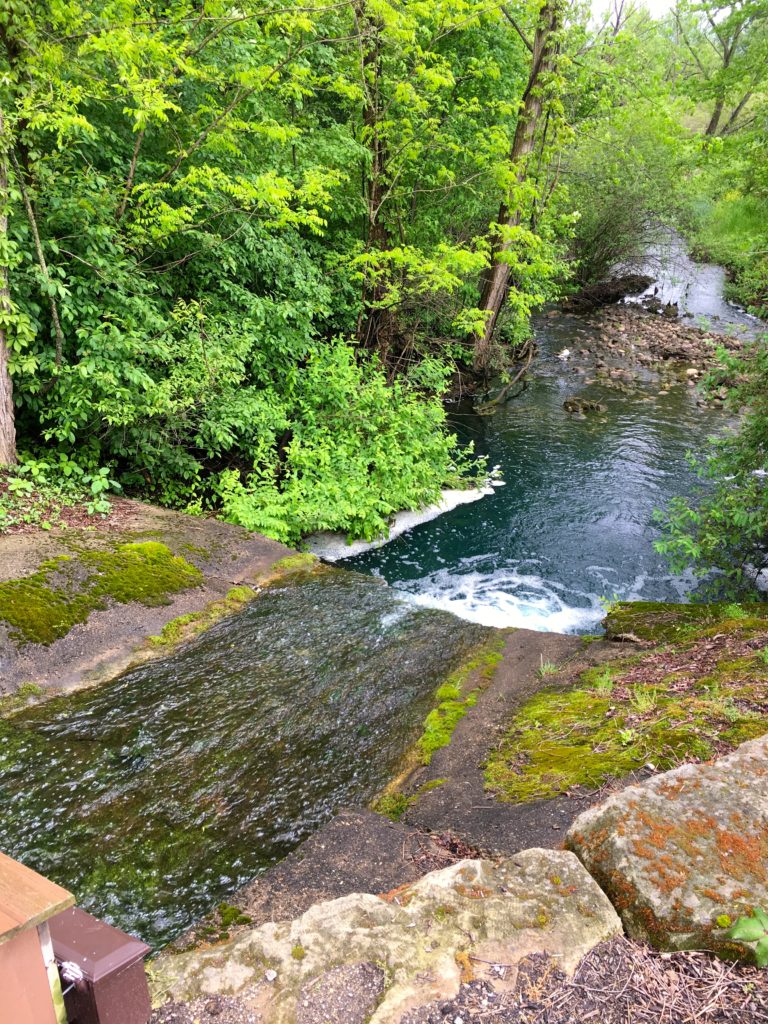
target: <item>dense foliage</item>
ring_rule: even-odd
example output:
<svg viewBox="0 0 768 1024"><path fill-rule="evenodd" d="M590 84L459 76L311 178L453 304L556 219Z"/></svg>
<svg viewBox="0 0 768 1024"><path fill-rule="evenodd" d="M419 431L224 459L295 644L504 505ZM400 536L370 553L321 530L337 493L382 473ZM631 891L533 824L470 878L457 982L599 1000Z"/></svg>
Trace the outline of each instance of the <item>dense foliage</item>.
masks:
<svg viewBox="0 0 768 1024"><path fill-rule="evenodd" d="M237 7L218 0L6 0L0 10L0 463L20 460L34 467L68 465L88 490L106 479L128 491L191 510L221 509L227 517L287 541L323 526L369 537L383 529L392 511L431 501L442 485L483 472L446 430L442 399L451 380L502 376L527 332L530 312L570 283L587 283L638 257L662 223L684 222L708 250L734 267L738 292L757 307L766 301L766 244L765 0L740 0L730 5L682 0L667 17L655 20L640 6L617 4L602 19L574 0L341 0L246 0Z"/></svg>
<svg viewBox="0 0 768 1024"><path fill-rule="evenodd" d="M509 177L508 156L527 51L498 11L473 0L428 2L248 3L236 9L218 0L179 0L161 9L145 0L99 0L96 4L9 0L0 14L0 202L8 221L0 255L10 293L5 303L0 287L0 331L10 356L21 458L64 453L89 473L106 466L123 487L182 507L222 506L229 517L287 539L325 525L368 536L381 529L392 509L421 505L470 466L445 428L441 399L452 360L470 357L479 274L490 258L484 237ZM519 321L543 295L556 263L550 237L521 233L514 254L520 268Z"/></svg>
<svg viewBox="0 0 768 1024"><path fill-rule="evenodd" d="M717 571L705 589L728 595L754 592L755 585L765 592L765 571L768 567L768 348L763 340L750 345L741 356L721 350L718 363L706 383L713 391L727 385L729 406L734 413L740 414L739 426L712 440L710 454L699 468L703 481L701 492L694 500L677 499L664 517L668 537L657 546L669 556L673 569L682 570L691 565L701 576L709 576L713 568Z"/></svg>

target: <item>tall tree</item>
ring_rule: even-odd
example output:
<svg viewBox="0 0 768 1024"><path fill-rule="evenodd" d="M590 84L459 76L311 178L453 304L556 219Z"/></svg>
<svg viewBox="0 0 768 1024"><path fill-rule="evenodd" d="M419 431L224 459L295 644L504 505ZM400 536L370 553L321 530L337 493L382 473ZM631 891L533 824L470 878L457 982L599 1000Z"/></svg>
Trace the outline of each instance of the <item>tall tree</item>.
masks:
<svg viewBox="0 0 768 1024"><path fill-rule="evenodd" d="M736 129L760 82L764 80L768 54L768 4L763 0L738 0L728 3L717 0L679 0L674 12L675 27L684 51L684 64L694 96L712 105L704 134L708 136L728 134Z"/></svg>
<svg viewBox="0 0 768 1024"><path fill-rule="evenodd" d="M363 139L368 151L369 166L363 176L365 187L365 244L367 252L376 251L381 254L389 248L390 240L384 213L387 183L385 127L382 123L384 109L382 59L382 21L371 13L368 0L355 0L354 9L357 36L359 41L360 77L363 100ZM380 280L371 282L368 275L364 275L357 335L359 343L378 352L386 363L393 327L392 312L385 304L386 285Z"/></svg>
<svg viewBox="0 0 768 1024"><path fill-rule="evenodd" d="M533 151L544 108L544 91L547 75L553 70L557 49L557 38L563 15L563 0L544 0L537 21L533 41L527 44L531 54L529 77L521 98L518 119L509 157L515 176L511 199L501 204L493 237L490 264L483 276L482 292L479 307L485 318L483 327L474 337L474 366L476 371L485 372L491 362L494 334L499 316L507 297L510 284L510 265L508 256L513 243L514 232L521 224L524 214L524 187L529 170L529 159Z"/></svg>

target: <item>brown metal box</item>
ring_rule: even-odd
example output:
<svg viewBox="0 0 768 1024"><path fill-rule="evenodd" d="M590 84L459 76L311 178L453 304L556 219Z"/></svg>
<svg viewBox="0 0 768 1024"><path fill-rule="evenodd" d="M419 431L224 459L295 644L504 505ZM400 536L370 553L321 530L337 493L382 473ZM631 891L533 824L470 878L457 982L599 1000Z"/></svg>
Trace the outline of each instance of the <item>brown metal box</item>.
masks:
<svg viewBox="0 0 768 1024"><path fill-rule="evenodd" d="M74 982L64 981L65 1003L69 1024L147 1024L152 1013L143 960L151 947L75 907L50 919L50 928L55 958L61 970L62 964L71 964L82 977Z"/></svg>

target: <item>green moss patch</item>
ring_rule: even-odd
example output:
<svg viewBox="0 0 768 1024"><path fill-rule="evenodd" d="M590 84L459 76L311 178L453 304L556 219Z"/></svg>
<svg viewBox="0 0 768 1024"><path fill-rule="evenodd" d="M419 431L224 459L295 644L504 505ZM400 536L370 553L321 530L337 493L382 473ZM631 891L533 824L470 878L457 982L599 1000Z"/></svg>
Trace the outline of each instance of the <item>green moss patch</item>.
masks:
<svg viewBox="0 0 768 1024"><path fill-rule="evenodd" d="M371 806L374 811L388 818L393 821L400 821L410 806L414 803L417 798L415 794L410 796L399 790L383 793Z"/></svg>
<svg viewBox="0 0 768 1024"><path fill-rule="evenodd" d="M417 745L421 761L424 765L429 765L433 755L437 750L448 745L458 723L476 703L479 693L490 680L502 657L506 637L500 636L493 639L482 651L453 674L436 692L437 705L426 718L423 731ZM466 684L471 680L475 684L471 691L465 693Z"/></svg>
<svg viewBox="0 0 768 1024"><path fill-rule="evenodd" d="M319 563L319 559L314 555L310 553L299 553L287 556L275 563L273 569L278 572L283 573L306 571L313 569Z"/></svg>
<svg viewBox="0 0 768 1024"><path fill-rule="evenodd" d="M151 646L172 649L180 643L206 630L221 618L238 612L255 597L255 592L251 587L243 585L231 588L223 599L212 602L204 609L198 612L188 613L177 617L166 624L160 634L148 637L148 642Z"/></svg>
<svg viewBox="0 0 768 1024"><path fill-rule="evenodd" d="M393 789L385 792L372 803L371 809L393 821L400 821L410 806L416 802L420 796L442 786L446 780L442 778L428 781L420 786L413 795L408 795L399 789Z"/></svg>
<svg viewBox="0 0 768 1024"><path fill-rule="evenodd" d="M23 683L10 695L0 697L0 719L11 716L16 712L31 704L37 703L44 695L44 690L37 683L27 681Z"/></svg>
<svg viewBox="0 0 768 1024"><path fill-rule="evenodd" d="M0 583L0 619L9 625L11 638L17 642L49 644L64 636L78 623L86 621L92 611L105 608L110 600L119 603L135 601L150 607L170 603L167 595L202 584L203 574L183 558L176 556L161 542L123 543L110 551L80 551L73 557L63 555L42 563L37 572L27 577Z"/></svg>
<svg viewBox="0 0 768 1024"><path fill-rule="evenodd" d="M525 703L513 720L501 743L485 765L486 786L502 800L521 802L555 797L574 787L596 788L608 781L649 765L664 771L688 760L699 761L722 755L744 741L768 733L768 624L761 618L763 632L757 632L754 615L718 620L712 612L700 620L696 638L585 672L571 690L546 689Z"/></svg>
<svg viewBox="0 0 768 1024"><path fill-rule="evenodd" d="M768 604L761 603L727 604L718 603L681 605L656 602L620 602L610 607L604 622L608 639L629 636L656 643L683 641L713 630L738 625L755 629L765 629L768 625Z"/></svg>

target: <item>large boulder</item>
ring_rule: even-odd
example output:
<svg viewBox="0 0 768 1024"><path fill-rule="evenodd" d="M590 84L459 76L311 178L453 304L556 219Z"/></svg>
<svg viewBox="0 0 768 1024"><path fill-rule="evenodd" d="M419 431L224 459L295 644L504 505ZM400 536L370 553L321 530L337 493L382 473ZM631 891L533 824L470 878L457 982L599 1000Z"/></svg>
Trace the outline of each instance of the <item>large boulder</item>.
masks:
<svg viewBox="0 0 768 1024"><path fill-rule="evenodd" d="M369 1019L372 1024L394 1024L407 1011L455 995L461 982L473 977L501 977L526 955L542 950L554 955L564 971L571 971L596 944L621 933L621 922L609 902L572 853L533 848L497 864L481 860L464 860L383 896L353 895L318 904L291 922L265 924L209 950L160 957L150 972L155 1006L171 1001L199 1003L200 999L234 998L272 1024L297 1024L318 1020L348 1024Z"/></svg>
<svg viewBox="0 0 768 1024"><path fill-rule="evenodd" d="M576 854L618 909L628 934L666 950L705 948L728 958L754 959L754 944L735 940L727 933L732 922L758 908L768 908L768 736L742 744L736 751L712 763L683 766L622 790L576 819L566 838L566 846Z"/></svg>

